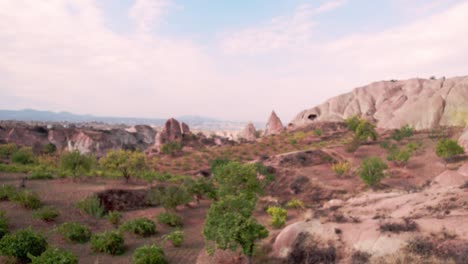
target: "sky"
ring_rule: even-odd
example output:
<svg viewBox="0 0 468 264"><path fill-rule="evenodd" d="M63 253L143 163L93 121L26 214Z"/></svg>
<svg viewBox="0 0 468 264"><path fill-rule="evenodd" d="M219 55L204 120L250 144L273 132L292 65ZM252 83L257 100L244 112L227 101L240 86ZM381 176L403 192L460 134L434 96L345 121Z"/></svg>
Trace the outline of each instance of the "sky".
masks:
<svg viewBox="0 0 468 264"><path fill-rule="evenodd" d="M163 118L185 115L195 115L235 121L266 121L271 111L275 110L285 124L300 112L323 102L329 98L375 81L383 80L468 75L468 1L450 0L215 0L0 0L0 109L36 109L108 116Z"/></svg>

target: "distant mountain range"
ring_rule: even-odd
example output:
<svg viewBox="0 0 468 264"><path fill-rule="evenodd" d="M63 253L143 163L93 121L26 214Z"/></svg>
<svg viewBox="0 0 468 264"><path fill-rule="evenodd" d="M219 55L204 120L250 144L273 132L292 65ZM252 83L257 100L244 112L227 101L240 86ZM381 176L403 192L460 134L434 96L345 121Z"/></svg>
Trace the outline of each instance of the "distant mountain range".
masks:
<svg viewBox="0 0 468 264"><path fill-rule="evenodd" d="M98 122L110 124L122 124L131 125L144 124L160 126L164 125L166 119L160 118L143 118L121 117L109 117L89 115L81 115L68 112L61 112L43 111L31 109L25 109L23 110L0 110L0 120L34 121L41 122L64 122L75 123ZM223 121L207 117L185 115L187 116L176 117L177 120L187 123L192 129L203 130L233 130L233 131L242 129L246 124L246 122ZM254 123L257 128L263 128L264 123Z"/></svg>

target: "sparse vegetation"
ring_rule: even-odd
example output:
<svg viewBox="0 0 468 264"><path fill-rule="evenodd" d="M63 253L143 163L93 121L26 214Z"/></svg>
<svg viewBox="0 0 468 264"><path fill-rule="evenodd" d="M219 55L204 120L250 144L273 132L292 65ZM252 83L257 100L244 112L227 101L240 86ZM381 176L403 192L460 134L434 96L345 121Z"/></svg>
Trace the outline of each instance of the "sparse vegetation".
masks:
<svg viewBox="0 0 468 264"><path fill-rule="evenodd" d="M25 165L34 163L35 162L34 155L31 148L27 147L23 147L18 150L14 152L11 156L11 161L14 163L21 164Z"/></svg>
<svg viewBox="0 0 468 264"><path fill-rule="evenodd" d="M296 209L304 209L305 207L305 206L304 202L296 198L291 199L289 202L288 202L286 206L289 208Z"/></svg>
<svg viewBox="0 0 468 264"><path fill-rule="evenodd" d="M106 217L111 224L116 227L118 227L120 224L122 218L122 214L120 212L116 211L110 211Z"/></svg>
<svg viewBox="0 0 468 264"><path fill-rule="evenodd" d="M172 142L168 142L162 145L161 148L161 153L173 156L180 152L182 148L182 145L178 142L174 141Z"/></svg>
<svg viewBox="0 0 468 264"><path fill-rule="evenodd" d="M286 221L287 215L287 210L284 209L284 208L273 206L274 207L270 207L267 209L267 213L271 216L271 223L273 227L277 229L283 227Z"/></svg>
<svg viewBox="0 0 468 264"><path fill-rule="evenodd" d="M350 163L347 161L343 161L345 162L339 162L332 165L332 170L339 176L343 176L347 174L349 172L350 168Z"/></svg>
<svg viewBox="0 0 468 264"><path fill-rule="evenodd" d="M133 260L132 264L166 264L168 263L165 256L163 249L161 247L154 245L147 245L136 249L134 253L132 258Z"/></svg>
<svg viewBox="0 0 468 264"><path fill-rule="evenodd" d="M160 223L165 224L172 227L180 227L183 225L181 217L174 213L168 212L163 212L157 215L157 221Z"/></svg>
<svg viewBox="0 0 468 264"><path fill-rule="evenodd" d="M4 201L9 200L11 201L17 196L18 192L14 186L10 185L1 185L0 188L0 201Z"/></svg>
<svg viewBox="0 0 468 264"><path fill-rule="evenodd" d="M71 242L80 243L84 243L88 242L91 236L91 233L88 227L79 223L73 222L67 222L58 227L58 231L65 239Z"/></svg>
<svg viewBox="0 0 468 264"><path fill-rule="evenodd" d="M288 256L288 263L338 263L338 257L336 248L332 245L328 245L318 240L318 239L307 233L300 233L297 237L292 246L292 250Z"/></svg>
<svg viewBox="0 0 468 264"><path fill-rule="evenodd" d="M403 222L385 222L380 224L378 229L382 232L398 233L403 232L409 232L416 231L418 228L417 224L413 220L407 218L403 219Z"/></svg>
<svg viewBox="0 0 468 264"><path fill-rule="evenodd" d="M156 234L156 227L153 221L150 220L146 218L139 218L137 219L131 220L126 222L121 225L120 229L123 231L130 232L134 234L139 236L146 237Z"/></svg>
<svg viewBox="0 0 468 264"><path fill-rule="evenodd" d="M20 261L28 261L28 256L40 256L46 249L48 244L45 238L40 234L29 228L19 230L12 234L8 234L3 237L0 241L0 251L1 255L6 256L11 256L16 258Z"/></svg>
<svg viewBox="0 0 468 264"><path fill-rule="evenodd" d="M102 233L96 234L91 236L91 249L95 252L100 252L109 254L114 255L119 255L123 254L125 250L124 243L124 239L121 233L117 231L108 231Z"/></svg>
<svg viewBox="0 0 468 264"><path fill-rule="evenodd" d="M96 195L92 195L78 202L76 206L84 212L96 218L102 218L105 214L106 213L99 199Z"/></svg>
<svg viewBox="0 0 468 264"><path fill-rule="evenodd" d="M9 233L9 231L8 220L3 211L0 211L0 239L4 237L5 235Z"/></svg>
<svg viewBox="0 0 468 264"><path fill-rule="evenodd" d="M39 197L36 193L27 190L23 190L25 191L18 192L12 197L9 198L13 201L16 202L25 208L30 209L36 209L41 208L43 204Z"/></svg>
<svg viewBox="0 0 468 264"><path fill-rule="evenodd" d="M43 207L39 209L38 209L33 213L33 217L48 222L55 220L59 215L59 211L56 208L52 207Z"/></svg>
<svg viewBox="0 0 468 264"><path fill-rule="evenodd" d="M359 175L362 180L368 185L370 186L374 186L380 182L385 176L384 172L388 167L380 158L376 157L371 157L363 160L358 170Z"/></svg>
<svg viewBox="0 0 468 264"><path fill-rule="evenodd" d="M414 129L410 126L409 125L405 125L399 129L397 129L391 134L391 138L397 141L399 141L405 138L411 137L414 133Z"/></svg>

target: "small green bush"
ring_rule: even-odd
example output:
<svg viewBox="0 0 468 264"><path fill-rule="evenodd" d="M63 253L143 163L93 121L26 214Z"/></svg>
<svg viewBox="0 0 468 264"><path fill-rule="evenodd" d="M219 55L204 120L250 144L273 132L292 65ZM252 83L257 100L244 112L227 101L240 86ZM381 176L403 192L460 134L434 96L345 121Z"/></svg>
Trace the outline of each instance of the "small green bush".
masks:
<svg viewBox="0 0 468 264"><path fill-rule="evenodd" d="M83 211L88 214L94 217L99 219L103 217L104 216L106 212L99 199L96 195L92 195L78 202L76 206Z"/></svg>
<svg viewBox="0 0 468 264"><path fill-rule="evenodd" d="M174 213L167 212L163 212L157 215L157 221L160 223L168 225L172 227L180 227L183 225L181 217Z"/></svg>
<svg viewBox="0 0 468 264"><path fill-rule="evenodd" d="M132 258L133 264L166 264L168 263L165 257L164 251L161 247L154 245L147 245L136 249L134 253Z"/></svg>
<svg viewBox="0 0 468 264"><path fill-rule="evenodd" d="M26 190L18 193L13 198L12 196L12 201L16 202L25 208L30 209L37 209L41 208L43 204L38 195L30 191Z"/></svg>
<svg viewBox="0 0 468 264"><path fill-rule="evenodd" d="M342 176L347 174L350 169L350 163L347 161L343 162L339 162L332 165L332 169L338 176Z"/></svg>
<svg viewBox="0 0 468 264"><path fill-rule="evenodd" d="M12 200L17 196L18 192L14 186L10 185L1 185L0 188L0 201L3 201Z"/></svg>
<svg viewBox="0 0 468 264"><path fill-rule="evenodd" d="M405 138L410 137L413 135L414 131L414 129L408 125L406 125L399 129L397 129L392 133L391 138L397 141L399 141Z"/></svg>
<svg viewBox="0 0 468 264"><path fill-rule="evenodd" d="M156 227L153 221L150 220L146 218L139 218L137 219L131 220L126 222L121 225L121 230L135 234L143 237L147 237L156 234Z"/></svg>
<svg viewBox="0 0 468 264"><path fill-rule="evenodd" d="M80 152L75 150L75 151L65 153L61 156L60 161L60 169L64 172L70 173L74 177L76 177L80 174L85 174L89 172L96 161L94 157L86 155L82 155Z"/></svg>
<svg viewBox="0 0 468 264"><path fill-rule="evenodd" d="M0 211L0 239L4 237L5 235L9 233L8 220L5 215L3 211Z"/></svg>
<svg viewBox="0 0 468 264"><path fill-rule="evenodd" d="M450 139L443 139L438 142L436 149L436 155L440 157L446 159L452 158L452 157L460 154L464 154L464 148L457 143L457 141Z"/></svg>
<svg viewBox="0 0 468 264"><path fill-rule="evenodd" d="M119 227L122 217L122 213L121 213L117 211L112 211L108 213L107 217L106 217L111 224L117 227L118 225Z"/></svg>
<svg viewBox="0 0 468 264"><path fill-rule="evenodd" d="M40 256L36 257L35 257L31 255L29 256L31 260L31 264L78 264L78 260L77 256L70 252L62 249L54 248L48 248L47 250L43 252Z"/></svg>
<svg viewBox="0 0 468 264"><path fill-rule="evenodd" d="M18 150L18 146L17 145L13 143L8 143L10 144L4 144L0 145L0 159L9 159L13 153L14 153Z"/></svg>
<svg viewBox="0 0 468 264"><path fill-rule="evenodd" d="M53 174L52 170L45 165L38 165L40 166L36 166L32 171L31 174L28 178L33 180L52 179L53 179Z"/></svg>
<svg viewBox="0 0 468 264"><path fill-rule="evenodd" d="M378 183L385 177L384 170L388 169L388 167L380 158L376 157L371 157L363 160L360 167L359 168L358 172L360 176L360 177L367 185L372 186L376 185Z"/></svg>
<svg viewBox="0 0 468 264"><path fill-rule="evenodd" d="M275 228L281 228L285 224L287 216L287 211L284 209L280 207L272 206L267 209L267 213L272 217L271 222L272 226Z"/></svg>
<svg viewBox="0 0 468 264"><path fill-rule="evenodd" d="M0 241L0 251L2 255L7 256L11 256L23 261L27 260L29 256L39 256L46 250L48 245L46 239L40 234L34 231L30 228L25 228L27 229L22 229L12 234L8 234L3 237Z"/></svg>
<svg viewBox="0 0 468 264"><path fill-rule="evenodd" d="M161 153L168 155L174 155L180 151L181 151L182 147L180 143L178 142L168 142L164 144L163 144L161 148Z"/></svg>
<svg viewBox="0 0 468 264"><path fill-rule="evenodd" d="M24 147L13 153L11 157L11 161L14 163L26 165L26 164L30 164L34 163L34 156L31 148L28 148Z"/></svg>
<svg viewBox="0 0 468 264"><path fill-rule="evenodd" d="M292 199L288 202L286 206L289 208L296 209L304 209L305 207L305 206L304 202L298 199L294 198Z"/></svg>
<svg viewBox="0 0 468 264"><path fill-rule="evenodd" d="M58 210L52 207L42 207L34 212L33 215L34 218L40 219L44 221L49 222L55 220L59 215L59 214Z"/></svg>
<svg viewBox="0 0 468 264"><path fill-rule="evenodd" d="M90 232L89 228L79 223L73 222L68 222L63 224L58 228L58 232L68 241L78 243L84 243L88 242L91 236L91 232Z"/></svg>
<svg viewBox="0 0 468 264"><path fill-rule="evenodd" d="M395 162L396 164L400 166L405 165L407 164L411 156L411 152L406 149L401 149L403 150L398 150L390 152L387 157L387 160Z"/></svg>
<svg viewBox="0 0 468 264"><path fill-rule="evenodd" d="M314 133L315 135L320 137L320 135L321 137L323 133L321 129L320 128L316 128L315 130L314 128Z"/></svg>
<svg viewBox="0 0 468 264"><path fill-rule="evenodd" d="M48 143L43 146L43 150L42 151L46 154L52 154L56 152L57 148L54 144L50 143Z"/></svg>
<svg viewBox="0 0 468 264"><path fill-rule="evenodd" d="M184 240L184 232L180 230L176 230L170 233L166 236L165 235L165 240L167 240L171 242L174 247L180 247L182 244Z"/></svg>
<svg viewBox="0 0 468 264"><path fill-rule="evenodd" d="M124 239L121 233L117 231L109 231L93 235L91 238L91 249L95 252L100 252L109 254L114 255L119 255L123 254L125 250L124 243Z"/></svg>

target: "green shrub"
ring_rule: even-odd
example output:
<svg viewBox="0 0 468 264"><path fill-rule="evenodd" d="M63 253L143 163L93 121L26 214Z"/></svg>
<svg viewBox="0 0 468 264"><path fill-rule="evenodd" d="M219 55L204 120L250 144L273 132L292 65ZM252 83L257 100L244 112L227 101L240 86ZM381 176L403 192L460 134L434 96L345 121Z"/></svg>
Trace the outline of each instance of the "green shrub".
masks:
<svg viewBox="0 0 468 264"><path fill-rule="evenodd" d="M272 206L267 209L267 213L272 217L271 222L272 226L275 228L281 228L285 224L287 216L287 211L284 209L280 207Z"/></svg>
<svg viewBox="0 0 468 264"><path fill-rule="evenodd" d="M27 229L22 229L12 234L8 234L3 237L0 241L0 251L2 255L15 257L23 261L28 259L28 255L33 256L39 256L46 250L47 246L47 242L45 238L40 234L35 232L30 228L25 228Z"/></svg>
<svg viewBox="0 0 468 264"><path fill-rule="evenodd" d="M25 208L30 209L37 209L42 207L42 202L38 196L38 195L30 191L26 190L24 191L19 192L11 199L15 202L16 202Z"/></svg>
<svg viewBox="0 0 468 264"><path fill-rule="evenodd" d="M49 248L45 251L39 256L38 257L30 256L31 262L31 264L78 264L78 260L77 256L70 252L62 249L54 248Z"/></svg>
<svg viewBox="0 0 468 264"><path fill-rule="evenodd" d="M171 186L166 186L161 188L157 188L150 191L151 192L150 196L154 197L153 199L157 198L159 203L167 210L174 210L177 206L189 203L193 198L184 186L169 185Z"/></svg>
<svg viewBox="0 0 468 264"><path fill-rule="evenodd" d="M146 218L139 218L137 219L131 220L126 222L121 225L121 230L128 232L144 237L150 236L156 234L156 227L153 221L150 220Z"/></svg>
<svg viewBox="0 0 468 264"><path fill-rule="evenodd" d="M320 135L321 137L323 133L321 129L320 128L316 128L314 131L314 133L315 135L320 137Z"/></svg>
<svg viewBox="0 0 468 264"><path fill-rule="evenodd" d="M34 212L33 215L34 218L40 219L47 222L55 220L59 215L59 214L58 210L52 207L42 207Z"/></svg>
<svg viewBox="0 0 468 264"><path fill-rule="evenodd" d="M102 159L101 157L100 163L103 168L111 172L117 173L120 177L124 177L127 182L128 182L131 176L135 176L145 170L147 166L146 161L146 157L144 153L136 151L124 150L110 150Z"/></svg>
<svg viewBox="0 0 468 264"><path fill-rule="evenodd" d="M125 250L124 243L124 239L121 233L117 231L109 231L93 235L91 238L91 249L95 252L100 252L109 254L114 255L118 255L123 254Z"/></svg>
<svg viewBox="0 0 468 264"><path fill-rule="evenodd" d="M342 176L346 174L347 174L350 169L350 163L346 161L344 162L339 162L332 165L332 169L338 176Z"/></svg>
<svg viewBox="0 0 468 264"><path fill-rule="evenodd" d="M56 152L57 148L54 144L50 143L48 143L43 146L43 150L42 151L46 154L52 154Z"/></svg>
<svg viewBox="0 0 468 264"><path fill-rule="evenodd" d="M4 237L5 235L9 233L8 220L5 215L3 211L0 211L0 239Z"/></svg>
<svg viewBox="0 0 468 264"><path fill-rule="evenodd" d="M400 166L405 165L407 164L411 156L411 152L410 151L406 149L404 149L400 150L392 151L388 154L387 159L389 161L393 161L398 165Z"/></svg>
<svg viewBox="0 0 468 264"><path fill-rule="evenodd" d="M0 188L0 199L1 201L12 200L17 196L18 192L14 186L10 185L1 185Z"/></svg>
<svg viewBox="0 0 468 264"><path fill-rule="evenodd" d="M165 257L165 256L164 252L162 248L155 245L147 245L136 249L134 253L132 258L133 264L166 264L168 263Z"/></svg>
<svg viewBox="0 0 468 264"><path fill-rule="evenodd" d="M373 186L381 181L385 176L384 172L388 167L380 158L376 157L371 157L363 160L359 168L358 172L360 177L367 185L372 186Z"/></svg>
<svg viewBox="0 0 468 264"><path fill-rule="evenodd" d="M375 129L375 125L366 120L361 120L355 131L355 136L359 139L365 141L369 139L369 138L375 141L378 137L378 135Z"/></svg>
<svg viewBox="0 0 468 264"><path fill-rule="evenodd" d="M165 235L165 240L167 240L171 242L174 247L180 247L182 244L184 240L184 232L180 230L176 230L170 233L166 236Z"/></svg>
<svg viewBox="0 0 468 264"><path fill-rule="evenodd" d="M105 214L106 213L104 208L101 204L100 200L99 199L96 195L92 195L78 202L76 206L83 211L88 214L96 218L102 218Z"/></svg>
<svg viewBox="0 0 468 264"><path fill-rule="evenodd" d="M348 129L353 132L357 131L356 130L356 129L361 121L361 119L356 115L351 117L350 117L344 120L345 124L346 124Z"/></svg>
<svg viewBox="0 0 468 264"><path fill-rule="evenodd" d="M24 147L13 153L11 157L11 161L14 163L26 165L26 164L30 164L34 163L34 156L31 148L28 148Z"/></svg>
<svg viewBox="0 0 468 264"><path fill-rule="evenodd" d="M13 143L8 143L10 144L4 144L0 145L0 159L9 159L13 153L14 153L18 150L18 146L17 145Z"/></svg>
<svg viewBox="0 0 468 264"><path fill-rule="evenodd" d="M305 207L305 206L304 202L298 199L294 198L292 199L288 202L286 206L289 208L296 209L304 209Z"/></svg>
<svg viewBox="0 0 468 264"><path fill-rule="evenodd" d="M438 142L436 149L436 155L440 157L446 159L452 158L454 156L465 153L464 152L464 148L457 143L457 141L450 139L443 139Z"/></svg>
<svg viewBox="0 0 468 264"><path fill-rule="evenodd" d="M111 224L117 227L118 226L120 225L120 222L122 218L122 214L120 212L116 211L112 211L108 213L107 217L106 217Z"/></svg>
<svg viewBox="0 0 468 264"><path fill-rule="evenodd" d="M60 161L60 169L65 172L71 173L72 177L76 177L80 174L86 174L91 170L92 166L95 162L95 158L87 155L82 155L79 151L75 150L75 151L65 153L61 156Z"/></svg>
<svg viewBox="0 0 468 264"><path fill-rule="evenodd" d="M408 125L406 125L399 129L397 129L392 133L391 138L397 141L399 141L405 138L410 137L412 136L414 132L413 128Z"/></svg>
<svg viewBox="0 0 468 264"><path fill-rule="evenodd" d="M58 231L67 241L79 243L84 243L88 242L91 236L91 233L88 227L76 222L66 222L68 223L63 223L58 229Z"/></svg>
<svg viewBox="0 0 468 264"><path fill-rule="evenodd" d="M180 151L181 151L182 147L180 143L178 142L168 142L164 144L163 144L161 148L161 153L168 155L174 155Z"/></svg>
<svg viewBox="0 0 468 264"><path fill-rule="evenodd" d="M38 165L32 170L31 174L28 178L33 180L38 179L36 180L48 179L52 179L53 177L53 173L51 169L45 165Z"/></svg>
<svg viewBox="0 0 468 264"><path fill-rule="evenodd" d="M179 227L183 225L181 217L174 213L167 212L163 212L157 215L157 221L160 223L168 225L172 227Z"/></svg>

